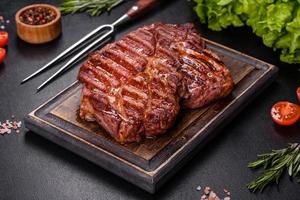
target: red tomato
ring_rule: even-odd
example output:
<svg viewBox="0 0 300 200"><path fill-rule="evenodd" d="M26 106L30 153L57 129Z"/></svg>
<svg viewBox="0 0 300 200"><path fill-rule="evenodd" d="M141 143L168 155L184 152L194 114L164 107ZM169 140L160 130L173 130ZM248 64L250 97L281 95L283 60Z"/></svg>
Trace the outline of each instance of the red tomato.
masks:
<svg viewBox="0 0 300 200"><path fill-rule="evenodd" d="M297 91L297 95L299 102L300 100L300 87L298 87L296 93Z"/></svg>
<svg viewBox="0 0 300 200"><path fill-rule="evenodd" d="M1 64L6 56L6 50L5 49L0 47L0 62Z"/></svg>
<svg viewBox="0 0 300 200"><path fill-rule="evenodd" d="M8 33L4 31L0 31L0 47L3 47L7 45L8 43Z"/></svg>
<svg viewBox="0 0 300 200"><path fill-rule="evenodd" d="M300 116L300 107L296 104L285 101L281 101L273 105L272 109L271 110L271 115L274 122L280 125L287 126L291 125L295 123L299 120Z"/></svg>

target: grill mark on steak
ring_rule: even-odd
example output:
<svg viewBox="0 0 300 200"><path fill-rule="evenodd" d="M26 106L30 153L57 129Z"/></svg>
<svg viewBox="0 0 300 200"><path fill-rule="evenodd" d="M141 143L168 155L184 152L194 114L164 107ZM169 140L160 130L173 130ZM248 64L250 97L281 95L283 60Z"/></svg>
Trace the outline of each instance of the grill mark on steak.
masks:
<svg viewBox="0 0 300 200"><path fill-rule="evenodd" d="M115 48L108 48L107 50L103 52L103 55L109 58L115 62L121 65L127 69L128 70L135 74L143 70L143 68L140 63L139 63L135 60L129 57L128 58L128 54L126 54L120 50Z"/></svg>
<svg viewBox="0 0 300 200"><path fill-rule="evenodd" d="M131 85L125 85L122 89L122 94L132 94L130 95L136 98L136 99L140 98L141 99L145 99L145 101L148 97L148 95L140 88L135 87L137 86Z"/></svg>
<svg viewBox="0 0 300 200"><path fill-rule="evenodd" d="M176 25L158 23L143 27L126 35L118 41L108 45L92 54L88 60L81 67L78 78L83 84L80 108L80 117L89 121L95 120L120 143L138 141L145 136L155 136L163 133L173 125L181 105L187 108L197 108L229 94L233 85L229 72L216 54L206 48L204 43L192 24Z"/></svg>
<svg viewBox="0 0 300 200"><path fill-rule="evenodd" d="M120 83L113 75L106 71L102 68L100 67L96 67L92 64L88 65L86 65L86 70L92 71L91 72L95 75L93 76L99 80L97 81L103 82L103 83L111 86L112 87L117 87L121 84Z"/></svg>
<svg viewBox="0 0 300 200"><path fill-rule="evenodd" d="M144 48L143 44L140 43L135 40L133 40L128 37L124 38L123 39L124 45L122 46L128 46L133 49L131 50L134 51L138 54L141 54L143 58L144 57L145 57L151 54L152 50L150 49Z"/></svg>
<svg viewBox="0 0 300 200"><path fill-rule="evenodd" d="M140 110L138 111L140 112L136 112L141 115L142 113L142 111L144 107L144 103L130 96L123 95L123 101L126 102L136 109Z"/></svg>
<svg viewBox="0 0 300 200"><path fill-rule="evenodd" d="M197 70L199 72L196 74L203 73L208 73L212 68L213 70L213 68L209 66L204 62L200 62L202 61L194 60L196 59L192 57L194 56L188 55L187 56L183 56L182 58L182 62L185 64L190 66Z"/></svg>
<svg viewBox="0 0 300 200"><path fill-rule="evenodd" d="M147 54L146 54L142 51L136 48L136 46L134 46L134 44L130 42L129 43L124 40L122 40L117 43L116 44L122 51L126 51L131 52L131 53L137 55L135 56L141 57L143 58L147 56Z"/></svg>
<svg viewBox="0 0 300 200"><path fill-rule="evenodd" d="M133 73L126 68L119 64L107 57L103 56L102 55L99 61L100 62L98 66L95 68L102 68L108 72L109 72L118 79L122 82L126 81L132 74Z"/></svg>
<svg viewBox="0 0 300 200"><path fill-rule="evenodd" d="M153 44L151 42L152 38L151 37L150 42L146 40L144 39L146 38L141 38L141 36L137 33L139 32L134 32L130 34L125 38L123 39L127 40L126 39L130 41L129 43L131 43L132 42L133 44L140 45L141 50L148 56L153 55L154 51Z"/></svg>
<svg viewBox="0 0 300 200"><path fill-rule="evenodd" d="M97 79L95 79L95 78L92 74L88 74L88 73L82 71L79 76L79 79L81 82L85 82L89 85L91 85L97 88L102 91L106 91L106 86Z"/></svg>

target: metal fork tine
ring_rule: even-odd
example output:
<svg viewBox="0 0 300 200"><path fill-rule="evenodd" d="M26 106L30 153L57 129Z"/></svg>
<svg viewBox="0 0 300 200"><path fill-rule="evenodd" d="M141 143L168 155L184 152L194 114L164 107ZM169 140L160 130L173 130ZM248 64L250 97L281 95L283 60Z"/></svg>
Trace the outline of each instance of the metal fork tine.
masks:
<svg viewBox="0 0 300 200"><path fill-rule="evenodd" d="M39 74L44 71L55 63L60 59L76 48L80 45L82 44L93 36L100 32L102 30L109 27L108 25L102 25L95 29L78 41L69 47L53 59L41 68L21 81L21 85L22 84L31 79Z"/></svg>
<svg viewBox="0 0 300 200"><path fill-rule="evenodd" d="M41 90L44 87L52 80L55 78L65 70L74 64L75 61L76 63L76 60L86 53L96 45L112 33L113 33L114 29L114 26L112 25L105 25L106 27L110 27L111 30L106 33L97 39L73 57L62 67L50 77L37 88L37 91Z"/></svg>

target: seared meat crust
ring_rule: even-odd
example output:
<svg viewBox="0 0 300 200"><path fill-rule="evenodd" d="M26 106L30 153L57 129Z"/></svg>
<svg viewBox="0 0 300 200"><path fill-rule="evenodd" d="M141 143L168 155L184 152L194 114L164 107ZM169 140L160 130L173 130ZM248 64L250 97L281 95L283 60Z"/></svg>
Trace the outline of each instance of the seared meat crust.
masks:
<svg viewBox="0 0 300 200"><path fill-rule="evenodd" d="M139 141L145 136L153 136L162 134L173 125L181 105L186 108L197 108L207 104L217 99L228 95L232 89L233 83L229 72L217 55L206 48L204 42L192 24L177 25L157 23L140 28L126 35L120 40L108 45L92 54L82 66L79 73L78 78L83 84L82 96L80 108L80 117L89 121L96 121L120 143Z"/></svg>

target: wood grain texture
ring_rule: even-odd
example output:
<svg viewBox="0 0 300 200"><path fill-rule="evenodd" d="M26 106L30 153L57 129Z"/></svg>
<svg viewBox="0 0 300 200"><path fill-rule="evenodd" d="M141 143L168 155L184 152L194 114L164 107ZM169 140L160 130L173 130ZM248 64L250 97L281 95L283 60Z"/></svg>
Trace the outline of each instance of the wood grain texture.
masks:
<svg viewBox="0 0 300 200"><path fill-rule="evenodd" d="M15 18L17 34L20 38L26 42L34 44L40 44L49 42L57 38L61 33L61 14L59 10L59 9L54 6L47 4L34 4L25 7L21 9L16 13ZM56 14L56 18L52 21L48 23L41 25L29 25L24 23L20 21L20 16L24 11L34 7L45 7L53 10Z"/></svg>
<svg viewBox="0 0 300 200"><path fill-rule="evenodd" d="M140 14L145 11L147 10L145 9L150 9L150 6L151 8L156 1L157 3L157 0L138 0L138 2L131 8L129 10L126 14L130 17L134 17Z"/></svg>
<svg viewBox="0 0 300 200"><path fill-rule="evenodd" d="M234 90L230 96L200 109L190 110L181 110L181 111L174 126L164 135L159 137L144 140L140 143L134 143L121 145L113 140L98 124L85 122L78 118L78 111L80 100L81 85L77 82L57 96L43 105L27 117L26 122L26 126L30 129L74 152L96 163L106 169L118 175L144 189L153 193L186 161L190 158L195 149L198 149L217 134L217 130L225 125L252 99L265 87L274 79L278 68L240 53L210 41L206 41L209 48L213 49L221 58L228 67L232 74L235 84Z"/></svg>

